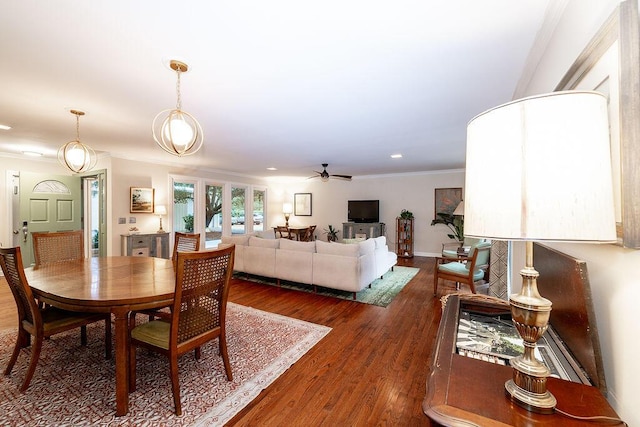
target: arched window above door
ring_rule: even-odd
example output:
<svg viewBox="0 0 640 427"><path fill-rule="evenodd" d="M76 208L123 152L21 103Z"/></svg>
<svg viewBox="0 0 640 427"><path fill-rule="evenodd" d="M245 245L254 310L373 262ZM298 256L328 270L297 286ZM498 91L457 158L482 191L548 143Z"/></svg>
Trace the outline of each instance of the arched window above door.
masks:
<svg viewBox="0 0 640 427"><path fill-rule="evenodd" d="M71 191L68 186L61 182L56 180L46 180L40 182L33 187L33 193L43 193L66 194L71 194Z"/></svg>

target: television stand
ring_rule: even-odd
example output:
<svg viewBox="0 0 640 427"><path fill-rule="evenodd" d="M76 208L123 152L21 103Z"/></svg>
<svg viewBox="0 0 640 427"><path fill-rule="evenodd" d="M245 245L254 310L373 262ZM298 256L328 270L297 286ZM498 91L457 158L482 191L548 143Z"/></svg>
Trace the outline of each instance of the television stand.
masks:
<svg viewBox="0 0 640 427"><path fill-rule="evenodd" d="M356 235L363 235L367 238L377 237L385 235L385 224L380 222L368 223L345 222L343 225L343 239L351 239L356 238Z"/></svg>

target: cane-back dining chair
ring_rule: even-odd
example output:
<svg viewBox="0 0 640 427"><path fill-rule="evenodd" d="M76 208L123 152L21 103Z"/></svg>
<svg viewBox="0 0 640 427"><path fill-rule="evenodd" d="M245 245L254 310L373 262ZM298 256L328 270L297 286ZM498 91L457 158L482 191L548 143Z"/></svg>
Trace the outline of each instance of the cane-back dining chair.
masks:
<svg viewBox="0 0 640 427"><path fill-rule="evenodd" d="M456 282L456 287L461 283L468 285L473 293L476 294L476 283L483 279L489 266L489 261L491 246L491 242L481 242L471 247L468 257L460 257L458 261L453 262L451 259L444 257L437 257L434 272L434 295L436 295L439 279L450 280Z"/></svg>
<svg viewBox="0 0 640 427"><path fill-rule="evenodd" d="M193 251L198 251L200 248L200 233L189 233L175 232L172 260L176 262L178 252Z"/></svg>
<svg viewBox="0 0 640 427"><path fill-rule="evenodd" d="M136 391L136 347L142 347L166 355L169 359L173 395L176 415L181 415L181 404L178 371L178 357L194 349L196 360L201 356L200 347L209 341L219 338L219 351L222 357L227 377L230 382L233 378L227 349L226 334L226 311L230 280L232 275L235 251L235 244L221 249L196 252L179 252L177 256L176 281L174 300L169 316L160 320L155 320L136 326L135 317L130 317L130 377L129 391Z"/></svg>
<svg viewBox="0 0 640 427"><path fill-rule="evenodd" d="M17 306L18 316L18 335L12 355L5 370L5 376L10 374L22 349L30 345L30 336L35 337L31 346L31 357L25 378L19 389L22 393L28 388L34 374L43 343L43 339L59 333L100 321L105 321L105 354L107 359L111 357L111 318L110 313L88 313L68 311L49 306L42 309L37 303L25 276L20 247L14 248L0 248L0 263L6 280L12 292ZM82 346L87 344L86 330L84 328L81 340Z"/></svg>
<svg viewBox="0 0 640 427"><path fill-rule="evenodd" d="M84 242L82 229L73 231L49 232L33 232L32 235L35 263L36 266L57 262L84 259Z"/></svg>

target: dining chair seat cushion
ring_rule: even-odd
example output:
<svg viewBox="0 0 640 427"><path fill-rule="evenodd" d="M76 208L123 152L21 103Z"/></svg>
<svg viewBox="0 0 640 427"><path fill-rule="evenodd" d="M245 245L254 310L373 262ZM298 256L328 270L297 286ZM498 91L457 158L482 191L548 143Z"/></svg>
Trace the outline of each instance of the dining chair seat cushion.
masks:
<svg viewBox="0 0 640 427"><path fill-rule="evenodd" d="M104 314L98 313L89 313L68 311L59 309L53 307L49 307L41 311L45 336L50 331L65 329L71 329L84 325L87 321L92 319L96 321L104 319ZM24 319L23 324L31 325L31 323Z"/></svg>
<svg viewBox="0 0 640 427"><path fill-rule="evenodd" d="M131 337L155 346L169 350L170 324L169 319L161 319L145 323L134 328L131 332ZM194 307L182 313L179 320L180 324L189 324L189 329L193 333L190 335L179 339L179 341L189 339L218 325L220 320L215 314L203 307Z"/></svg>
<svg viewBox="0 0 640 427"><path fill-rule="evenodd" d="M469 272L465 264L458 262L452 262L444 264L438 266L439 271L440 271L452 274L457 274L463 276L467 276ZM481 280L484 276L484 271L479 269L473 273L473 277L474 281Z"/></svg>
<svg viewBox="0 0 640 427"><path fill-rule="evenodd" d="M169 349L170 323L162 320L154 320L135 327L131 332L131 337L154 346L168 350Z"/></svg>

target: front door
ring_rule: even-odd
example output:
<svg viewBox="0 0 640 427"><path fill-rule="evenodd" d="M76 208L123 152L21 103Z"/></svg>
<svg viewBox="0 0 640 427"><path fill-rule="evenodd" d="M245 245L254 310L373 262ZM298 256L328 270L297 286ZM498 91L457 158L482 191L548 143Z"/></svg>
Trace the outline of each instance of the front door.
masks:
<svg viewBox="0 0 640 427"><path fill-rule="evenodd" d="M14 218L14 230L20 231L16 236L22 252L25 268L34 262L31 233L46 231L52 232L82 229L81 177L48 175L26 172L20 172L19 179L20 183L19 210L19 215Z"/></svg>

